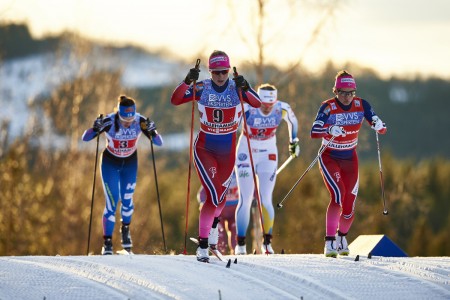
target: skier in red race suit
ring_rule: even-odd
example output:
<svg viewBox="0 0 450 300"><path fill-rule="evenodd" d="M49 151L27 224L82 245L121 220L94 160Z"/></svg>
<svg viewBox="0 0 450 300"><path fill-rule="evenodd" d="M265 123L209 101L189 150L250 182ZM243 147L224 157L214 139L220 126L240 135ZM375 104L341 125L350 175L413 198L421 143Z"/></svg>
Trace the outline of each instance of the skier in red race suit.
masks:
<svg viewBox="0 0 450 300"><path fill-rule="evenodd" d="M224 201L229 181L232 174L235 160L236 142L236 133L243 114L238 91L242 91L242 100L254 107L260 107L261 103L257 94L250 86L241 74L233 79L229 80L230 61L228 56L225 52L216 50L209 56L209 70L212 78L198 82L194 85L191 84L198 79L200 70L196 68L190 69L184 81L177 86L172 95L171 100L172 105L179 105L196 100L200 119L200 129L193 146L195 166L201 183L207 194L205 202L200 212L199 221L199 246L196 251L197 261L209 262L208 243L213 249L218 241L218 231L217 226L221 212L225 205L226 201Z"/></svg>
<svg viewBox="0 0 450 300"><path fill-rule="evenodd" d="M322 138L322 147L329 144L319 159L319 167L325 184L331 196L326 215L326 230L324 254L328 257L334 257L338 255L348 255L349 251L346 236L354 220L355 208L355 203L359 187L358 158L356 150L360 128L365 118L373 129L383 135L387 130L385 125L373 110L368 101L356 96L356 83L352 75L345 71L339 71L336 76L333 89L334 97L322 102L311 130L311 138ZM334 140L327 144L333 136Z"/></svg>

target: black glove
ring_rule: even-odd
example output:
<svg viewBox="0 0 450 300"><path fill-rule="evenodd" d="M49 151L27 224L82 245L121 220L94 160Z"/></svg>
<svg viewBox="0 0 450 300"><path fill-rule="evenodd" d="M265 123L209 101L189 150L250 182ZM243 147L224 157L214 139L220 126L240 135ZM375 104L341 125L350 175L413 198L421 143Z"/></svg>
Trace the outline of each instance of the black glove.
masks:
<svg viewBox="0 0 450 300"><path fill-rule="evenodd" d="M289 152L291 156L298 157L300 154L300 150L299 139L297 138L295 138L292 143L289 144Z"/></svg>
<svg viewBox="0 0 450 300"><path fill-rule="evenodd" d="M148 118L146 121L141 123L141 130L148 134L148 136L152 136L156 135L156 126L154 122Z"/></svg>
<svg viewBox="0 0 450 300"><path fill-rule="evenodd" d="M237 87L242 89L242 90L246 92L250 87L248 83L241 74L237 76L232 79L234 80Z"/></svg>
<svg viewBox="0 0 450 300"><path fill-rule="evenodd" d="M94 121L93 126L93 131L97 133L102 131L104 128L103 118L101 117L99 117Z"/></svg>
<svg viewBox="0 0 450 300"><path fill-rule="evenodd" d="M187 85L189 85L194 81L198 80L199 76L200 70L196 68L191 68L188 73L184 81Z"/></svg>

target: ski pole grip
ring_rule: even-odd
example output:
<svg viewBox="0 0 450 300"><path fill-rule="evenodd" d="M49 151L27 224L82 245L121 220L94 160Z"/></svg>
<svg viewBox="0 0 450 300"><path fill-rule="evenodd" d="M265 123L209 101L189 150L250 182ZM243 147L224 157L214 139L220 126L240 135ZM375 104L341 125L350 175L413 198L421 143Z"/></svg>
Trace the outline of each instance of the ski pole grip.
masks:
<svg viewBox="0 0 450 300"><path fill-rule="evenodd" d="M233 67L233 75L235 79L238 75L238 73L236 67Z"/></svg>
<svg viewBox="0 0 450 300"><path fill-rule="evenodd" d="M197 59L195 66L195 69L199 69L200 61L200 59Z"/></svg>

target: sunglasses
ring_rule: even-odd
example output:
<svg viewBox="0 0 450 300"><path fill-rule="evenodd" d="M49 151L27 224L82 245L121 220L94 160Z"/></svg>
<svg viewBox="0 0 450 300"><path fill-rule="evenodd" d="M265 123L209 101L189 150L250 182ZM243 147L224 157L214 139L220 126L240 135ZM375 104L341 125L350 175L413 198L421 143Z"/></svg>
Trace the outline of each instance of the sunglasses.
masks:
<svg viewBox="0 0 450 300"><path fill-rule="evenodd" d="M344 96L355 96L356 92L355 90L351 91L340 91L342 90L338 91L338 94Z"/></svg>
<svg viewBox="0 0 450 300"><path fill-rule="evenodd" d="M130 123L134 121L135 120L135 116L131 117L124 117L120 116L120 113L119 115L119 119L123 122Z"/></svg>
<svg viewBox="0 0 450 300"><path fill-rule="evenodd" d="M215 75L219 75L220 74L225 75L229 73L229 72L228 68L227 70L216 71L212 70L211 73Z"/></svg>

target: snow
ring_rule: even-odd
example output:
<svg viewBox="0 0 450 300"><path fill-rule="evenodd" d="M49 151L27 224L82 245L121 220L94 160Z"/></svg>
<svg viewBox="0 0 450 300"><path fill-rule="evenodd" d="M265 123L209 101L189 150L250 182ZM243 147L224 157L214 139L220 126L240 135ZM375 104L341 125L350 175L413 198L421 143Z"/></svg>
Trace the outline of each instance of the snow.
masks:
<svg viewBox="0 0 450 300"><path fill-rule="evenodd" d="M210 264L197 262L194 255L138 255L88 256L20 256L0 257L0 299L450 299L450 257L386 257L374 256L370 259L362 255L357 262L354 256L333 258L327 258L319 254L282 254L268 255L224 256L232 262L230 268L226 268L226 263L212 257Z"/></svg>
<svg viewBox="0 0 450 300"><path fill-rule="evenodd" d="M2 108L0 112L0 120L5 119L10 121L11 137L22 135L24 127L30 115L28 107L37 97L50 94L54 89L65 81L73 79L80 71L83 61L78 61L71 56L70 51L60 56L53 53L38 54L4 61L0 64L0 104ZM136 50L131 48L121 50L106 54L97 49L93 51L92 56L84 58L89 62L90 68L101 70L115 70L119 69L123 71L121 80L123 85L128 88L135 88L154 87L178 81L182 72L187 69L182 63L167 58Z"/></svg>

